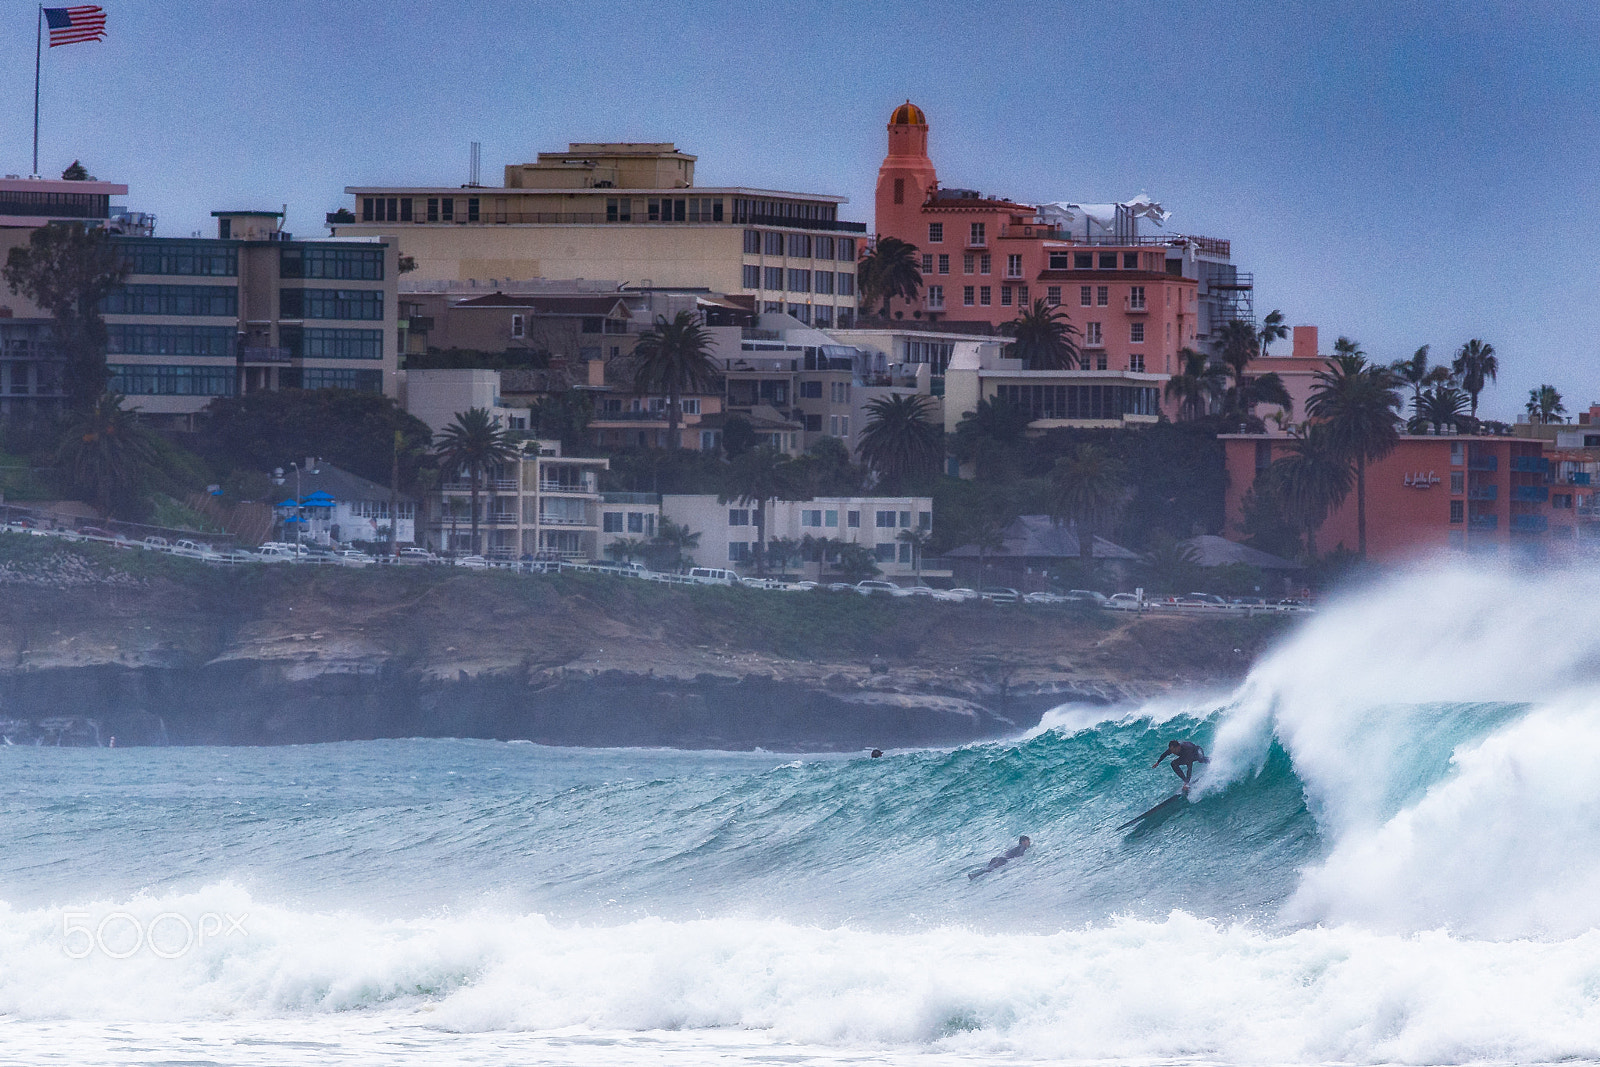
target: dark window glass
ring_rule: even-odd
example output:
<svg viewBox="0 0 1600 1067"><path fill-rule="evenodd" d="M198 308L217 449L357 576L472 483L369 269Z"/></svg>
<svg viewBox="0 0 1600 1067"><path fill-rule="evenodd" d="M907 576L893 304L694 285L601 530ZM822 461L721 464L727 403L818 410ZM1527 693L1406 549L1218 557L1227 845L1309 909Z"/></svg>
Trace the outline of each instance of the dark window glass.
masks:
<svg viewBox="0 0 1600 1067"><path fill-rule="evenodd" d="M225 316L237 317L237 289L233 287L166 285L125 285L108 295L102 303L103 314L119 315Z"/></svg>
<svg viewBox="0 0 1600 1067"><path fill-rule="evenodd" d="M108 353L123 355L202 356L228 358L234 357L237 333L232 326L149 325L108 324L107 329Z"/></svg>
<svg viewBox="0 0 1600 1067"><path fill-rule="evenodd" d="M1092 269L1093 265L1093 253L1074 253L1074 269Z"/></svg>
<svg viewBox="0 0 1600 1067"><path fill-rule="evenodd" d="M106 367L111 376L109 387L112 391L130 396L174 395L231 396L236 392L236 369L232 366L207 366L110 364Z"/></svg>
<svg viewBox="0 0 1600 1067"><path fill-rule="evenodd" d="M116 238L113 244L124 255L129 274L192 276L237 276L237 246L223 242L171 239L140 239Z"/></svg>

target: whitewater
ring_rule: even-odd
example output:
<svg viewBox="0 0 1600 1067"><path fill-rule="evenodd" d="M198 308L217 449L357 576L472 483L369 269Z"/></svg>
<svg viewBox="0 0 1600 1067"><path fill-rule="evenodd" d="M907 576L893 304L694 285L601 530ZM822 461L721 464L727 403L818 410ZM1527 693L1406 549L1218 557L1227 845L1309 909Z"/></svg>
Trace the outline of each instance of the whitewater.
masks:
<svg viewBox="0 0 1600 1067"><path fill-rule="evenodd" d="M1178 694L1141 707L1058 709L1024 737L955 749L844 756L568 749L474 741L390 741L268 749L0 749L0 1061L26 1063L670 1064L1285 1063L1543 1063L1600 1060L1600 635L1587 610L1600 599L1600 575L1434 567L1348 593L1299 626L1231 692ZM1172 772L1150 766L1172 736L1199 741L1212 757L1190 798L1125 831L1116 826L1175 791ZM966 876L1026 833L1035 843L1026 857L976 881Z"/></svg>

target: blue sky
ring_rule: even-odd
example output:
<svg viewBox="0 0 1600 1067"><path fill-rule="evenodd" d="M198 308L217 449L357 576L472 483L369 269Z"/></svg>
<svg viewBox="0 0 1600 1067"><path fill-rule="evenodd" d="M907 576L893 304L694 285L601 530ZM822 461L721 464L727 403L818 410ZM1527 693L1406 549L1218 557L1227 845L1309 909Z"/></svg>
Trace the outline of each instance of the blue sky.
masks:
<svg viewBox="0 0 1600 1067"><path fill-rule="evenodd" d="M1600 398L1600 231L1592 201L1600 154L1600 15L1592 5L1541 3L951 3L468 3L206 3L193 0L106 0L108 41L45 51L40 170L54 175L78 157L99 177L130 184L129 206L157 213L163 236L211 230L210 210L288 206L291 230L316 234L348 183L464 183L469 141L482 141L485 181L498 182L502 167L576 140L670 140L699 157L698 181L847 194L846 217L867 222L888 112L907 96L925 108L941 181L1027 200L1105 201L1147 192L1172 211L1172 229L1232 239L1236 261L1256 274L1257 313L1280 307L1291 322L1319 324L1326 348L1343 333L1386 361L1428 342L1443 357L1470 337L1489 339L1501 353L1502 379L1484 398L1489 414L1510 417L1536 384L1555 383L1574 412ZM0 55L0 86L15 108L0 130L4 172L28 172L35 8L7 1L12 47Z"/></svg>

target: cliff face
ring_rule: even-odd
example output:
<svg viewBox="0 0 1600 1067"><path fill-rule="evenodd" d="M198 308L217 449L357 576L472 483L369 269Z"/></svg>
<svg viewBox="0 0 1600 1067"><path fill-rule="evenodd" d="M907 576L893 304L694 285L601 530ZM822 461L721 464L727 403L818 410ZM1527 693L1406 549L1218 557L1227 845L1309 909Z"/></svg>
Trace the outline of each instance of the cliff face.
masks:
<svg viewBox="0 0 1600 1067"><path fill-rule="evenodd" d="M1133 699L1179 684L1233 679L1280 627L1276 620L1202 620L823 594L670 587L604 576L525 576L428 568L364 569L269 567L221 572L181 560L30 546L31 555L0 563L0 734L15 743L268 744L411 736L524 738L544 743L811 750L955 743L1016 732L1060 702Z"/></svg>

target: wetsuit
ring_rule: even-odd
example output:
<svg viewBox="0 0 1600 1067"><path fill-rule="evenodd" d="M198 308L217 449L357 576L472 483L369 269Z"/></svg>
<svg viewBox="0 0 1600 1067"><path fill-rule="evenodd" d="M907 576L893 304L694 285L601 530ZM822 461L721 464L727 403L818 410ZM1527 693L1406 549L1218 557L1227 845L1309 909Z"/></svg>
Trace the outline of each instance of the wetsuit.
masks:
<svg viewBox="0 0 1600 1067"><path fill-rule="evenodd" d="M1186 786L1190 783L1194 764L1210 762L1200 747L1192 742L1183 741L1178 743L1178 751L1174 754L1170 749L1162 754L1155 767L1170 756L1173 758L1172 768Z"/></svg>
<svg viewBox="0 0 1600 1067"><path fill-rule="evenodd" d="M1031 847L1031 841L1027 843L1020 842L1001 855L992 858L988 863L987 867L970 873L968 878L975 878L1004 866L1012 859L1019 858Z"/></svg>

